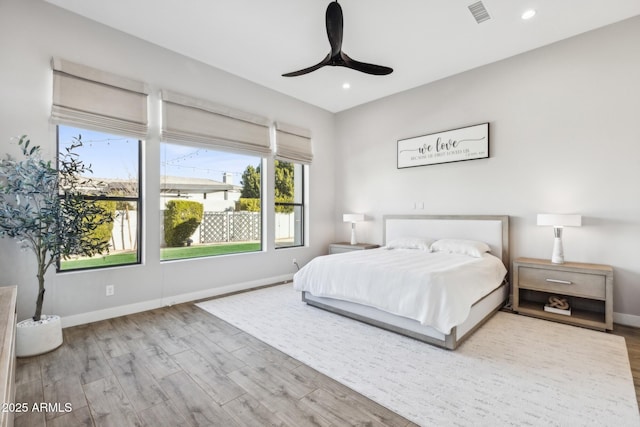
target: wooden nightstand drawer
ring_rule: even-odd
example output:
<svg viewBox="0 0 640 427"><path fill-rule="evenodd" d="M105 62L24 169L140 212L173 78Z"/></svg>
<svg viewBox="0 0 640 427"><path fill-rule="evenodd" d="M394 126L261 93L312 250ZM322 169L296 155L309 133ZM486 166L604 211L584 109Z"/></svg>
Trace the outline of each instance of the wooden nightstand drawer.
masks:
<svg viewBox="0 0 640 427"><path fill-rule="evenodd" d="M519 277L519 287L525 289L541 290L547 292L555 292L559 294L570 295L603 300L605 300L605 276L601 274L589 274L577 272L545 269L526 267L521 266L518 271Z"/></svg>

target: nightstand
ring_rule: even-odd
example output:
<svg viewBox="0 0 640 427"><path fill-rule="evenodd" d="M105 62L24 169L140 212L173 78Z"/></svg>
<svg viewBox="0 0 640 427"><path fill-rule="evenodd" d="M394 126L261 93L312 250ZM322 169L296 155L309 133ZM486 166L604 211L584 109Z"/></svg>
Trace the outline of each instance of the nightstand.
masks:
<svg viewBox="0 0 640 427"><path fill-rule="evenodd" d="M547 260L527 258L517 258L513 264L513 310L518 313L541 318L599 330L613 330L613 268L606 265L567 262L563 264L554 264ZM553 295L567 300L570 306L570 314L545 311L545 305Z"/></svg>
<svg viewBox="0 0 640 427"><path fill-rule="evenodd" d="M376 244L359 243L352 246L349 242L340 242L338 243L333 243L329 245L329 254L335 254L353 251L360 250L365 250L379 248L380 246Z"/></svg>

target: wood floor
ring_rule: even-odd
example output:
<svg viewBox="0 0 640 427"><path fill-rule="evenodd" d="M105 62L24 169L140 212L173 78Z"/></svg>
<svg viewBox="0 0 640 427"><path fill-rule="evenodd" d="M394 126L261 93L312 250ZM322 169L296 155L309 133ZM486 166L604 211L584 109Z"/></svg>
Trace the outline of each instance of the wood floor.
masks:
<svg viewBox="0 0 640 427"><path fill-rule="evenodd" d="M16 403L27 403L30 409L43 402L53 404L36 411L16 414L15 425L32 427L45 426L67 427L80 426L172 426L355 426L414 426L414 424L191 304L184 304L65 329L63 346L52 352L38 357L19 359L16 374ZM640 396L640 329L616 325L614 333L626 338L637 395Z"/></svg>
<svg viewBox="0 0 640 427"><path fill-rule="evenodd" d="M230 325L190 304L183 304L80 326L64 329L64 343L58 350L36 357L18 359L16 375L16 403L26 402L28 407L45 402L60 405L41 412L16 413L15 425L33 427L111 426L115 427L138 426L224 426L415 426L407 420ZM70 404L72 411L67 413L65 404Z"/></svg>
<svg viewBox="0 0 640 427"><path fill-rule="evenodd" d="M625 338L635 388L637 400L640 408L640 329L622 325L614 324L614 330L612 334L622 336Z"/></svg>

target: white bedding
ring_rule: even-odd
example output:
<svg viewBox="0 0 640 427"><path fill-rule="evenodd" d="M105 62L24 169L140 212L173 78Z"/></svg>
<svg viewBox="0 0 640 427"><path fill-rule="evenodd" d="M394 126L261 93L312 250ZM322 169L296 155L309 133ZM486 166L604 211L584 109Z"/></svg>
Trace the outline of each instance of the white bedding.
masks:
<svg viewBox="0 0 640 427"><path fill-rule="evenodd" d="M467 317L473 304L499 286L507 272L500 259L487 253L479 258L458 254L434 253L421 250L378 248L317 257L297 272L294 278L294 289L301 291L306 291L316 296L334 298L371 306L390 313L410 318L432 327L445 334L449 334L452 327L461 324Z"/></svg>

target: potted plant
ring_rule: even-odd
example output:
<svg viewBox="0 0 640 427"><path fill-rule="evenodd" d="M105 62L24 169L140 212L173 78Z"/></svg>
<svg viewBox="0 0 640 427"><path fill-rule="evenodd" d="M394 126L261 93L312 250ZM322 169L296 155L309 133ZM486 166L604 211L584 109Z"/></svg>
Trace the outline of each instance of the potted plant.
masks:
<svg viewBox="0 0 640 427"><path fill-rule="evenodd" d="M59 156L58 168L53 167L51 162L41 158L40 146L30 146L30 141L25 134L18 142L24 158L17 160L8 155L0 161L0 236L16 239L22 248L32 251L36 256L38 288L34 317L18 323L16 339L16 356L31 356L51 351L62 344L62 330L59 316L42 315L45 290L45 272L60 260L76 255L87 256L108 252L109 242L103 238L96 237L92 232L101 225L113 221L112 215L95 199L87 196L97 196L101 185L85 177L92 170L80 160L75 150L83 144L79 135Z"/></svg>

